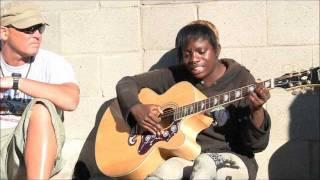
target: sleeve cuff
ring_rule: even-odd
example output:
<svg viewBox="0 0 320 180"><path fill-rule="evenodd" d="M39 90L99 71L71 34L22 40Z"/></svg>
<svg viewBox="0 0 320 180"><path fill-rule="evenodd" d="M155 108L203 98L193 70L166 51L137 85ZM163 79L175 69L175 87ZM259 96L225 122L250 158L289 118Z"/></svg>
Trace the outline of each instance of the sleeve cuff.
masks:
<svg viewBox="0 0 320 180"><path fill-rule="evenodd" d="M269 115L265 109L264 111L264 118L262 126L259 128L256 127L253 123L251 119L249 121L249 128L255 132L259 134L264 134L268 132L270 130L271 126L271 120Z"/></svg>

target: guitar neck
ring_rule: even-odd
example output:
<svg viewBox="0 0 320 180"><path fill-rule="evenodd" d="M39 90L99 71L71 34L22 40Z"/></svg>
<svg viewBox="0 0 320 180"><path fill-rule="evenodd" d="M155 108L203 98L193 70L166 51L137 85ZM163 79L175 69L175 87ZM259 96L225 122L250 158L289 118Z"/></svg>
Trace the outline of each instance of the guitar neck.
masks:
<svg viewBox="0 0 320 180"><path fill-rule="evenodd" d="M214 96L208 98L200 101L198 101L188 105L182 106L176 109L174 115L175 113L175 119L180 119L186 116L197 113L206 111L217 108L217 107L226 105L236 101L238 101L244 98L249 92L253 91L256 87L261 86L271 89L275 87L273 86L274 82L274 79L270 79L259 83L249 85L233 90Z"/></svg>
<svg viewBox="0 0 320 180"><path fill-rule="evenodd" d="M283 76L277 78L273 78L265 81L254 84L249 85L233 90L214 96L208 98L200 101L195 102L191 104L180 107L174 110L174 115L175 119L180 119L186 116L197 113L202 112L213 109L217 107L226 105L233 102L243 99L248 93L254 90L257 86L264 87L270 89L277 87L289 90L295 89L295 88L320 86L320 67L315 67L305 71L284 74Z"/></svg>

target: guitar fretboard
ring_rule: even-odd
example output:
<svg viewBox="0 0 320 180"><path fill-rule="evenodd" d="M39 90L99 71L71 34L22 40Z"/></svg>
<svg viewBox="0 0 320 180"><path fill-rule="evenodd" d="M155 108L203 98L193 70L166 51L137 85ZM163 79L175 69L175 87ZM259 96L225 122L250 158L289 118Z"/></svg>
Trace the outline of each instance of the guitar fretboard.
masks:
<svg viewBox="0 0 320 180"><path fill-rule="evenodd" d="M274 80L275 79L270 79L259 83L253 84L246 86L230 91L214 96L208 98L200 101L195 102L191 104L179 107L175 110L174 115L174 119L180 119L186 116L197 113L202 112L216 108L216 107L226 105L232 102L234 102L244 98L249 92L253 91L256 87L261 86L265 87L266 88L273 88Z"/></svg>

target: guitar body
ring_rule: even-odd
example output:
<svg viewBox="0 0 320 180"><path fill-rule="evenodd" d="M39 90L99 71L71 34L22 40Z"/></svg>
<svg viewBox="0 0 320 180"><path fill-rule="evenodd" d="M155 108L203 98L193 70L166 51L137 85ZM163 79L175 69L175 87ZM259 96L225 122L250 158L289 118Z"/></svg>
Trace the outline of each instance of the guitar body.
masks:
<svg viewBox="0 0 320 180"><path fill-rule="evenodd" d="M288 73L278 78L274 78L255 84L248 85L234 90L217 95L208 98L188 82L181 82L173 86L163 94L160 95L151 90L146 88L141 90L139 94L139 100L144 104L159 104L164 112L161 116L161 120L160 124L164 129L165 133L159 137L146 132L138 134L136 126L131 130L123 118L119 108L119 104L115 101L107 110L104 114L98 128L95 147L95 156L98 167L105 175L116 178L135 179L143 179L152 172L168 158L176 156L191 160L195 159L201 150L200 146L196 143L196 138L200 131L210 126L212 122L212 118L205 116L202 112L243 99L247 94L259 85L269 89L277 87L283 88L289 90L300 87L303 88L316 86L320 86L320 68L316 67L308 70L297 73Z"/></svg>
<svg viewBox="0 0 320 180"><path fill-rule="evenodd" d="M98 167L105 175L116 178L135 179L143 179L152 172L167 159L174 156L181 157L192 161L200 152L201 148L196 142L196 138L200 131L210 126L212 122L212 118L206 116L201 113L198 113L185 117L179 121L178 130L173 136L166 140L157 141L143 152L139 154L139 147L144 139L142 134L136 134L135 138L136 142L133 144L129 144L130 129L123 118L117 101L114 101L104 114L98 128L95 147L95 154ZM172 108L179 107L201 100L208 98L188 82L182 82L175 85L163 94L160 95L147 88L141 90L139 94L139 100L144 104L156 104L169 111ZM173 118L164 120L164 124L160 124L166 129L170 129L175 124Z"/></svg>

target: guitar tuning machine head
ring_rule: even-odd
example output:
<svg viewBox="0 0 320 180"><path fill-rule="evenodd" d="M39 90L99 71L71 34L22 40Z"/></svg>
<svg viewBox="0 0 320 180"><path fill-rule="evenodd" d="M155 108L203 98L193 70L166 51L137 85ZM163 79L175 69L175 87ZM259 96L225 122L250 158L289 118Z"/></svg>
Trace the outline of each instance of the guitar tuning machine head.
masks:
<svg viewBox="0 0 320 180"><path fill-rule="evenodd" d="M309 91L313 91L315 89L312 87L304 87L304 88L306 92Z"/></svg>
<svg viewBox="0 0 320 180"><path fill-rule="evenodd" d="M300 90L296 89L294 89L291 94L294 95L298 95L302 92Z"/></svg>
<svg viewBox="0 0 320 180"><path fill-rule="evenodd" d="M302 84L301 80L300 82L299 80L298 85L301 86Z"/></svg>
<svg viewBox="0 0 320 180"><path fill-rule="evenodd" d="M303 94L306 94L307 90L306 88L301 88L300 92Z"/></svg>

